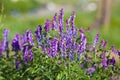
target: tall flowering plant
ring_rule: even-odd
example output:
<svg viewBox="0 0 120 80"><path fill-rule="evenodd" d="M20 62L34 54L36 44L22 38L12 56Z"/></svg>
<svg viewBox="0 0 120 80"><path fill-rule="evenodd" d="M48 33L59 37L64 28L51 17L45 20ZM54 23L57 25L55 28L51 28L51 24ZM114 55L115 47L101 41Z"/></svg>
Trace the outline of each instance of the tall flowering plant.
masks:
<svg viewBox="0 0 120 80"><path fill-rule="evenodd" d="M0 67L0 77L1 79L1 75L6 78L8 79L12 76L12 79L20 79L24 78L25 80L30 79L35 80L33 79L48 80L64 80L62 79L69 80L97 80L95 79L101 80L105 80L103 79L110 80L115 79L114 75L119 74L119 68L117 65L118 62L120 57L120 51L116 50L114 46L111 47L111 51L106 49L107 43L107 41L103 40L101 41L99 46L97 46L99 43L100 34L96 34L96 36L92 44L89 43L89 37L87 37L86 33L90 31L90 26L87 30L82 28L76 28L75 23L75 16L76 18L75 12L72 13L68 19L67 18L65 23L64 20L64 11L62 8L57 16L56 12L52 20L46 20L44 26L40 25L39 24L34 33L36 38L34 39L33 40L34 36L32 33L29 29L21 36L22 35L16 34L15 37L12 39L11 46L13 52L14 50L15 56L18 56L19 51L20 53L19 57L15 58L15 65L11 67L12 66L8 64L13 64L9 61L13 61L11 57L9 59L9 44L8 46L9 41L8 38L9 30L5 29L3 35L3 39L0 43L0 56L3 56L5 51L6 51L7 55L8 63L6 62L7 60L5 60L0 57L0 64L5 64L7 63L7 68L6 66ZM35 39L36 43L33 43ZM14 71L14 68L16 68L16 71ZM23 55L21 55L22 51ZM113 53L113 55L109 54ZM8 75L6 74L11 73ZM5 73L5 75L2 74ZM52 35L50 34L53 33ZM7 69L8 71L5 70Z"/></svg>

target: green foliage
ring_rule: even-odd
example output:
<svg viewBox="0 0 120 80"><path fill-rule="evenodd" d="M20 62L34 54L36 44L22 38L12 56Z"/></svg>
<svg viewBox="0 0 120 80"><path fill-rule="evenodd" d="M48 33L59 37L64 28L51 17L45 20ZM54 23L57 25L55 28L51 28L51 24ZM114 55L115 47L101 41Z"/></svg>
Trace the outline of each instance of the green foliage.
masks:
<svg viewBox="0 0 120 80"><path fill-rule="evenodd" d="M95 71L94 73L90 75L86 74L86 69L92 66L93 63L98 63L102 61L97 57L98 60L96 61L94 61L94 56L92 62L87 62L83 59L82 60L82 57L80 61L72 60L74 61L69 61L69 59L64 59L60 57L51 58L41 52L41 48L37 49L38 48L33 48L34 56L34 57L33 61L32 61L27 64L25 64L22 58L21 53L17 56L21 63L18 70L15 69L15 56L11 56L10 58L0 58L0 79L5 80L7 79L12 80L30 80L35 80L33 79L40 80L109 80L113 75L113 77L120 74L118 66L114 66L115 70L114 68L115 71L112 70L112 66L108 66L108 68L106 69L103 68L102 65L97 66ZM84 61L86 64L83 69L81 66L81 65ZM92 53L88 53L88 55L90 54Z"/></svg>

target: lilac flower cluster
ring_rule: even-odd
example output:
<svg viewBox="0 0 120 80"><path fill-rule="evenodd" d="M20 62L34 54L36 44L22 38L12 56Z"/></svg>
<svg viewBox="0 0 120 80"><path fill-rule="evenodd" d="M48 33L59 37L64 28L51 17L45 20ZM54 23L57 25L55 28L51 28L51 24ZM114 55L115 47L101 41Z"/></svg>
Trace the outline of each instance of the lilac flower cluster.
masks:
<svg viewBox="0 0 120 80"><path fill-rule="evenodd" d="M5 52L6 52L6 56L8 59L9 55L9 43L8 39L9 31L8 29L4 29L3 35L3 39L0 43L0 56L2 56L2 53Z"/></svg>
<svg viewBox="0 0 120 80"><path fill-rule="evenodd" d="M61 9L59 14L58 17L56 12L52 20L46 20L45 24L43 27L40 25L39 24L35 32L36 42L37 40L37 46L33 45L35 44L33 39L33 35L31 31L28 29L25 34L24 34L21 36L18 34L17 33L12 41L12 49L15 53L15 57L21 50L23 53L23 60L25 64L28 64L30 60L31 61L33 60L33 56L34 56L32 49L33 47L42 48L42 52L50 57L55 57L60 56L58 57L66 58L70 59L70 61L74 60L79 61L83 55L86 60L90 57L87 56L87 51L91 52L92 54L92 50L94 52L99 42L99 40L100 34L96 34L95 40L94 41L92 45L93 46L88 47L87 37L85 33L86 33L86 30L85 30L81 28L76 28L75 25L75 13L73 12L70 17L66 20L66 25L64 28L64 11L65 10ZM100 56L100 57L102 61L103 68L105 68L106 69L108 65L112 65L114 66L116 62L114 58L114 57L111 59L107 59L106 54L106 50L105 50L107 43L107 41L102 40L100 44L100 47L103 47L104 49L103 53ZM4 38L2 42L0 44L0 56L2 55L3 51L9 51L8 42L8 36L9 30L5 29L3 34ZM86 70L87 74L93 74L95 71L96 70L95 67L91 67ZM112 46L111 50L116 54L119 56L120 56L120 51L117 50ZM20 61L18 60L15 61L16 66L17 71L20 64ZM56 31L55 35L52 35L48 34L52 31ZM90 32L90 26L87 31L87 32ZM80 42L76 41L79 40ZM51 37L52 36L54 37Z"/></svg>

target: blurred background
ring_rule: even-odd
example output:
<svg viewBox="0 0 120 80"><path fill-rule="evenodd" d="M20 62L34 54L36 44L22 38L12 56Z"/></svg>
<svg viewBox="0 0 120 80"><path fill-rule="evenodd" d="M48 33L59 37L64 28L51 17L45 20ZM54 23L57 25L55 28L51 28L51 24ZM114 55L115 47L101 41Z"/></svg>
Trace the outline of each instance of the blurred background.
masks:
<svg viewBox="0 0 120 80"><path fill-rule="evenodd" d="M36 28L39 24L44 25L46 19L52 19L55 12L59 13L59 11L62 7L64 10L65 16L64 16L66 20L71 14L73 10L76 14L75 26L79 28L82 27L86 29L88 28L86 27L92 27L92 30L90 34L89 34L91 39L90 40L90 41L94 39L97 32L98 34L98 31L101 35L101 39L104 39L108 41L108 46L106 47L111 48L109 47L113 45L118 49L120 49L120 9L120 0L0 0L0 39L2 39L2 33L5 28L11 29L10 30L10 40L14 37L15 33L19 33L21 34L27 30L29 28L30 30L34 32Z"/></svg>

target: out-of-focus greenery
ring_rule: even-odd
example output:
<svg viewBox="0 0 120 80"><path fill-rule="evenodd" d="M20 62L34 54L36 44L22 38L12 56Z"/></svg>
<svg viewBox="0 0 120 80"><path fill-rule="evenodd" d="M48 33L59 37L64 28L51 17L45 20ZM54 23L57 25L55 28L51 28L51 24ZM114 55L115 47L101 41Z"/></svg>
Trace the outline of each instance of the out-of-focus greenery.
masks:
<svg viewBox="0 0 120 80"><path fill-rule="evenodd" d="M51 19L52 17L53 16L48 16L44 17L42 16L38 19L32 19L34 20L28 19L21 20L18 18L14 18L8 15L5 16L7 17L3 19L4 23L2 21L2 23L4 26L5 27L0 30L0 38L4 28L6 28L10 29L10 40L12 39L15 34L15 33L19 33L21 34L27 30L28 28L34 32L36 27L37 27L38 24L42 24L41 25L44 26L43 24L44 24L46 19ZM119 29L120 23L120 15L119 17L120 12L119 7L120 7L119 3L114 3L113 6L111 16L111 22L109 28L109 30L107 30L103 28L97 31L95 30L91 32L92 37L93 35L92 39L93 39L98 31L99 31L99 32L101 35L101 39L104 39L108 41L108 46L110 49L110 46L115 45L116 48L120 49L120 39L119 35L120 27ZM96 16L96 12L85 12L79 11L77 12L76 10L76 18L75 23L76 27L82 27L86 28L90 26L92 26L92 25L94 21ZM72 12L68 13L70 12L66 13L65 11L65 19L69 17L71 13ZM34 6L34 3L31 2L30 4L24 4L29 7L30 5ZM28 7L20 6L21 8L19 9L23 10L21 9L26 8L23 12L26 11L27 8ZM16 5L17 6L17 4L13 3L15 4L11 7L15 8L14 6ZM23 2L21 1L17 3L19 3L18 5L21 4L20 2ZM8 0L8 2L6 1L8 4L9 0ZM41 3L43 3L42 0ZM7 6L6 7L7 9Z"/></svg>
<svg viewBox="0 0 120 80"><path fill-rule="evenodd" d="M14 12L23 12L21 13L26 12L34 8L38 7L38 4L40 7L41 4L36 2L35 0L19 0L15 2L15 0L14 1L12 0L0 0L0 5L1 5L5 6L2 8L4 8L4 12L5 14L9 14L13 11ZM0 6L0 10L2 7L3 6Z"/></svg>

